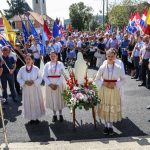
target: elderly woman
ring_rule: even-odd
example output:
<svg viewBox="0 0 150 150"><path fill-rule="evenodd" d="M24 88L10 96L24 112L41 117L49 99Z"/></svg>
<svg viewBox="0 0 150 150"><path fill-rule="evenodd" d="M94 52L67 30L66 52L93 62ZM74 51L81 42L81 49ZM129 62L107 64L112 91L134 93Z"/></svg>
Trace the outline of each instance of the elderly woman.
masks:
<svg viewBox="0 0 150 150"><path fill-rule="evenodd" d="M99 106L98 107L98 114L100 118L104 120L105 124L104 134L108 135L113 135L113 129L112 127L114 122L120 121L122 117L121 112L121 87L123 83L124 77L125 79L124 68L119 65L116 62L115 64L115 59L116 51L112 48L108 50L106 54L107 58L107 62L102 65L99 69L96 76L95 82L99 92L99 97L101 100L101 102Z"/></svg>
<svg viewBox="0 0 150 150"><path fill-rule="evenodd" d="M44 73L43 77L46 84L46 107L51 109L53 112L53 117L52 121L55 122L57 121L57 117L56 112L59 111L59 121L62 122L63 120L62 109L65 107L64 102L62 94L63 90L65 87L64 82L64 78L61 72L65 70L64 66L62 62L58 61L58 55L55 51L51 51L50 56L51 61L45 64L44 69Z"/></svg>
<svg viewBox="0 0 150 150"><path fill-rule="evenodd" d="M27 54L25 59L26 65L22 67L19 71L17 76L17 80L22 88L23 88L22 93L23 104L24 112L24 117L29 120L30 120L31 125L33 123L38 124L39 122L39 120L38 119L45 114L45 108L42 93L40 85L42 81L42 77L41 77L39 68L33 65L33 57L31 54Z"/></svg>

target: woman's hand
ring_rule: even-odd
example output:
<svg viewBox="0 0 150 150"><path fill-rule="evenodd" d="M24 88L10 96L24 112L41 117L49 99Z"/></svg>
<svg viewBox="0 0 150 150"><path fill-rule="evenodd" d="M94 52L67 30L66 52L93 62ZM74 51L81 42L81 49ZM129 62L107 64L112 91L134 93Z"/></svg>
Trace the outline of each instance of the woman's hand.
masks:
<svg viewBox="0 0 150 150"><path fill-rule="evenodd" d="M34 82L33 80L27 80L29 81L25 81L25 84L29 86L31 86L35 83Z"/></svg>
<svg viewBox="0 0 150 150"><path fill-rule="evenodd" d="M104 82L103 85L108 88L113 89L115 88L116 84L115 82Z"/></svg>
<svg viewBox="0 0 150 150"><path fill-rule="evenodd" d="M58 86L55 84L50 84L49 86L52 90L56 90Z"/></svg>

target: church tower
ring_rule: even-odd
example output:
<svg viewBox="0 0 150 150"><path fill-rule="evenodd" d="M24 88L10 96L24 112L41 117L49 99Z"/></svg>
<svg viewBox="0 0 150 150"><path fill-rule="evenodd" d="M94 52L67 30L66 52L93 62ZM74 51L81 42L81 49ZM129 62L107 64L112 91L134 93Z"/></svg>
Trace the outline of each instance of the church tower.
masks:
<svg viewBox="0 0 150 150"><path fill-rule="evenodd" d="M32 0L33 11L38 13L42 15L46 15L46 0Z"/></svg>

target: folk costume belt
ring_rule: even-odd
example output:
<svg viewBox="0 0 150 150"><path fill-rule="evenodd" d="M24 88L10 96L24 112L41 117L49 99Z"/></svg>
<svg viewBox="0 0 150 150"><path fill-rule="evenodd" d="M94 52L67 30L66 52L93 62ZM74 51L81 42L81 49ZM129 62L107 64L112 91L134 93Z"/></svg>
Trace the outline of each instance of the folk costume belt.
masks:
<svg viewBox="0 0 150 150"><path fill-rule="evenodd" d="M108 80L104 79L104 82L109 82L107 83L112 82L117 82L117 80Z"/></svg>
<svg viewBox="0 0 150 150"><path fill-rule="evenodd" d="M47 77L51 78L60 78L62 76L58 75L54 75L50 76Z"/></svg>

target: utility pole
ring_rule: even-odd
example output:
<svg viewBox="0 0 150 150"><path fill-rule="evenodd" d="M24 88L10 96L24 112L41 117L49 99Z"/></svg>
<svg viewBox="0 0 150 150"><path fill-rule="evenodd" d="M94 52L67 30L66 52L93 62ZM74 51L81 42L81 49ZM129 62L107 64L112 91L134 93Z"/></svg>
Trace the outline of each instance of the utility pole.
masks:
<svg viewBox="0 0 150 150"><path fill-rule="evenodd" d="M104 14L105 6L105 0L103 0L103 28L104 30L105 22L105 18Z"/></svg>
<svg viewBox="0 0 150 150"><path fill-rule="evenodd" d="M109 0L107 0L107 9L106 7L107 11L107 23L109 19L108 18L108 12Z"/></svg>

